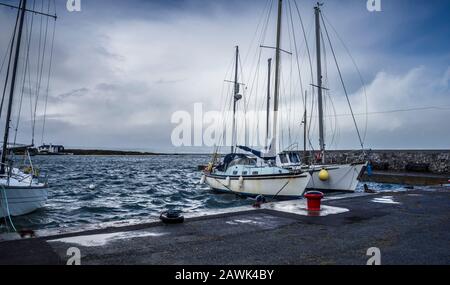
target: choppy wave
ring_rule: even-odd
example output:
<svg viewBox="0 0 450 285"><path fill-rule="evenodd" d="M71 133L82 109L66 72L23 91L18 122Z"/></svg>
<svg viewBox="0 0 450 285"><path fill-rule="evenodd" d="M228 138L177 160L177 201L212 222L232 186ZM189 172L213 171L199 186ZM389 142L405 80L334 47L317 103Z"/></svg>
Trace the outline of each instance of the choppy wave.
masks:
<svg viewBox="0 0 450 285"><path fill-rule="evenodd" d="M211 192L207 186L199 184L201 173L197 170L197 166L208 161L209 156L188 155L184 156L170 156L128 157L114 156L110 157L102 156L59 156L37 157L33 160L45 172L49 174L49 197L46 207L26 216L13 218L16 227L31 229L78 227L82 225L152 217L158 216L160 212L166 209L178 209L184 212L199 212L206 209L225 208L252 204L251 200L228 194L216 194ZM395 185L370 184L371 189L386 190L394 190L400 187ZM0 230L4 229L4 225L0 225ZM362 184L358 189L362 192Z"/></svg>

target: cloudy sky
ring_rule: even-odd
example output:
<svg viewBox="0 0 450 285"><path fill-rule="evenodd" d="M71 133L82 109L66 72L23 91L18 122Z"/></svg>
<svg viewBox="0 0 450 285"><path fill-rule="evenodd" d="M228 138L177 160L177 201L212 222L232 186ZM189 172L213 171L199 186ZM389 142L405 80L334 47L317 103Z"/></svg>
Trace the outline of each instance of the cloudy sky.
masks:
<svg viewBox="0 0 450 285"><path fill-rule="evenodd" d="M142 150L171 152L188 151L201 151L201 148L174 148L171 142L171 134L176 125L171 123L172 113L182 110L193 113L195 103L203 103L206 111L223 109L224 100L220 99L235 46L240 45L242 52L244 80L250 81L253 50L259 50L258 42L253 40L269 2L265 0L231 1L227 0L184 0L148 1L81 0L81 12L67 12L65 0L56 0L57 21L51 82L48 99L45 142L64 145L70 147ZM445 0L425 1L381 0L382 12L368 12L365 0L326 0L323 8L324 14L344 42L357 64L366 85L368 120L364 147L373 149L414 148L449 148L450 140L450 37L450 2ZM358 143L343 93L333 70L332 53L328 52L330 75L329 84L338 116L339 137L335 136L331 147L340 149L359 148ZM358 74L343 45L336 41L336 52L360 128L364 132L366 125L366 102ZM0 6L0 60L6 54L14 24L16 11ZM312 47L311 29L314 1L296 0ZM19 136L22 140L29 140L31 111L22 114ZM47 0L29 0L29 8L34 4L37 9L47 10ZM272 29L275 14L272 13L265 44L273 45ZM42 95L37 120L37 133L41 132L43 102ZM308 86L307 60L303 57L301 69ZM292 51L292 39L285 35L282 47ZM304 46L301 31L296 24L299 50ZM36 16L35 31L39 33L40 18ZM17 5L18 1L1 1ZM312 136L312 143L317 144L316 137ZM49 36L54 22L50 21ZM5 73L3 68L1 75L4 81ZM32 50L39 48L36 42Z"/></svg>

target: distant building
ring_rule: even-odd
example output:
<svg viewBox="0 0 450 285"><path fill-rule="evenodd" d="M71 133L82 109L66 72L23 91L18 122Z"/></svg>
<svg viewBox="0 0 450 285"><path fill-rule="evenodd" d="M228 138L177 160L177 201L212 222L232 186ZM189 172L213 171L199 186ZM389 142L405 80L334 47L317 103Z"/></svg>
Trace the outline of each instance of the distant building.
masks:
<svg viewBox="0 0 450 285"><path fill-rule="evenodd" d="M55 145L49 144L51 145L42 145L38 147L38 153L43 154L59 154L64 153L65 149L64 146L60 145Z"/></svg>

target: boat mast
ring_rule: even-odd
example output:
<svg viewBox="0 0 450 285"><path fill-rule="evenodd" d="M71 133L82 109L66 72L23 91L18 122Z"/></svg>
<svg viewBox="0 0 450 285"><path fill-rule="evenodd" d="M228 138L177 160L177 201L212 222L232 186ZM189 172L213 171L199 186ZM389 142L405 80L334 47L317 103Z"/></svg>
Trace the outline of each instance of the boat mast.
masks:
<svg viewBox="0 0 450 285"><path fill-rule="evenodd" d="M304 127L304 143L303 158L303 162L306 162L307 158L307 91L305 91L304 109L304 117L303 121Z"/></svg>
<svg viewBox="0 0 450 285"><path fill-rule="evenodd" d="M323 97L322 93L323 87L322 75L321 50L321 39L320 16L320 6L324 5L318 2L315 8L315 16L316 36L317 70L317 78L318 98L318 102L319 124L319 139L322 163L325 163L325 151L324 130L323 106Z"/></svg>
<svg viewBox="0 0 450 285"><path fill-rule="evenodd" d="M274 108L273 131L273 138L276 138L277 134L278 122L279 100L280 78L280 60L281 52L280 54L281 37L282 15L282 0L278 0L278 13L277 28L276 45L275 70L275 79L274 102ZM272 147L276 148L276 140L275 143Z"/></svg>
<svg viewBox="0 0 450 285"><path fill-rule="evenodd" d="M266 141L265 139L266 144L268 144L269 137L270 119L269 120L270 114L270 102L271 96L270 98L271 90L271 74L272 58L269 58L268 61L268 77L267 96L267 104L266 123ZM266 145L266 147L270 147L267 145Z"/></svg>
<svg viewBox="0 0 450 285"><path fill-rule="evenodd" d="M7 158L7 151L9 136L10 125L13 102L13 98L15 89L16 78L21 44L23 27L25 15L26 7L27 0L21 0L21 4L20 9L18 13L20 16L19 28L15 46L16 46L12 77L11 82L9 98L7 113L5 127L4 137L1 156L1 161L0 174L5 174L5 165Z"/></svg>
<svg viewBox="0 0 450 285"><path fill-rule="evenodd" d="M238 80L238 76L239 56L239 46L236 46L235 65L235 72L234 87L233 114L232 135L232 140L231 153L234 153L234 149L236 144L236 120L237 102L241 99L239 95L240 88Z"/></svg>

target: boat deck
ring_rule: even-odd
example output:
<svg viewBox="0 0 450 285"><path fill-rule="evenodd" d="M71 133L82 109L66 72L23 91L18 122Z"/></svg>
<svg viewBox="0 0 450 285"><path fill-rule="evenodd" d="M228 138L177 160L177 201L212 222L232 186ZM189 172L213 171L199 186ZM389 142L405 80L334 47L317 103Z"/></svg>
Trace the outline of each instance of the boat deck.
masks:
<svg viewBox="0 0 450 285"><path fill-rule="evenodd" d="M223 213L204 216L188 217L185 223L180 225L164 225L157 222L89 230L76 233L67 233L29 239L16 240L13 235L0 237L0 264L67 264L67 250L73 246L81 250L81 264L120 264L191 265L203 264L220 265L295 264L349 264L364 265L370 257L366 255L368 248L377 247L381 250L381 264L450 264L450 188L440 187L433 189L366 195L351 195L346 198L335 196L325 201L325 214L321 216L311 216L303 209L305 201L288 201L265 205L264 209L254 209L250 206L227 210Z"/></svg>

